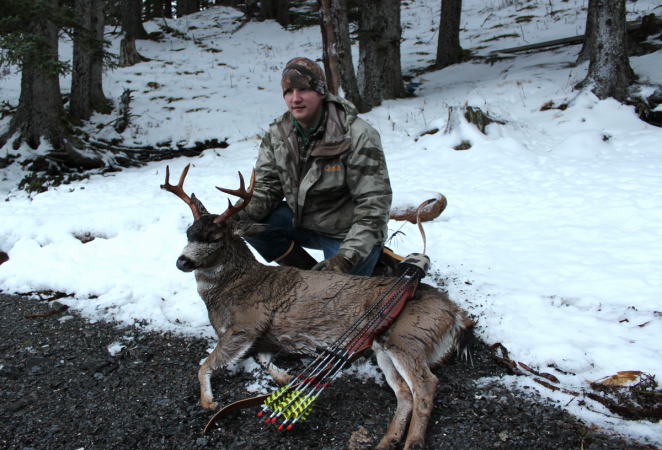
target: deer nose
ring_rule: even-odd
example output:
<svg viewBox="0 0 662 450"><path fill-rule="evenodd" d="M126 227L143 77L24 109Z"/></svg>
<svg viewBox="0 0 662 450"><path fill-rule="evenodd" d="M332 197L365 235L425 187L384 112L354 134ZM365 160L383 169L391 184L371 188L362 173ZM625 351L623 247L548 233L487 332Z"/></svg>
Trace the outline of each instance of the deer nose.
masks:
<svg viewBox="0 0 662 450"><path fill-rule="evenodd" d="M181 255L178 259L176 265L178 269L184 272L190 272L194 270L195 269L195 265L193 261L189 258L187 256Z"/></svg>

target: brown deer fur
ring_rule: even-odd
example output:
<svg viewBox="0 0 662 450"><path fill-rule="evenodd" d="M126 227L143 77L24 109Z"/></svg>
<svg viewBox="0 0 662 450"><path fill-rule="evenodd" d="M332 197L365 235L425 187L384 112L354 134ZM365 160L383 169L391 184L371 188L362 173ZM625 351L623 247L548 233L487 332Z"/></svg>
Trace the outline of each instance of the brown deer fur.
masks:
<svg viewBox="0 0 662 450"><path fill-rule="evenodd" d="M341 274L330 271L306 271L289 267L265 266L257 261L242 238L257 234L265 229L265 225L232 219L218 224L213 223L217 215L208 214L200 203L202 215L187 231L188 242L177 262L179 270L194 272L198 290L207 307L210 321L219 337L218 344L199 370L202 406L213 411L221 408L213 398L210 380L212 372L245 356L249 350L260 354L258 358L280 384L289 381L289 376L269 363L269 354L278 351L293 354L313 354L317 346L328 347L372 304L395 282L393 278L373 278ZM374 341L373 347L378 363L397 398L397 411L391 424L377 449L395 449L402 440L408 427L405 450L423 449L427 424L432 410L437 381L429 366L440 363L455 353L464 352L472 336L473 323L464 312L443 293L426 284L420 284L420 298L409 300L393 325Z"/></svg>

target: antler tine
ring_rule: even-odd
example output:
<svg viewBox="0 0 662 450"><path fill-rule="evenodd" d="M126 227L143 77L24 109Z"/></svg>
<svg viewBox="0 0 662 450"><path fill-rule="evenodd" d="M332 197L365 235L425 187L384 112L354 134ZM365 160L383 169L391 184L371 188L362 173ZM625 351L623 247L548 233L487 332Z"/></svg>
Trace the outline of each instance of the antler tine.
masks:
<svg viewBox="0 0 662 450"><path fill-rule="evenodd" d="M229 204L228 209L214 220L214 223L219 224L223 222L246 207L252 198L255 181L255 170L253 168L251 180L248 191L245 188L245 183L241 172L239 172L240 182L240 189L235 190L217 187L216 188L222 192L239 197L243 200L239 205L235 206L228 200Z"/></svg>
<svg viewBox="0 0 662 450"><path fill-rule="evenodd" d="M169 166L166 167L166 177L165 184L161 185L160 184L160 188L171 192L181 198L184 202L188 204L192 211L194 217L194 221L197 221L201 216L201 214L198 207L184 191L183 188L184 181L188 173L190 166L190 162L184 169L180 177L178 185L174 186L169 183Z"/></svg>

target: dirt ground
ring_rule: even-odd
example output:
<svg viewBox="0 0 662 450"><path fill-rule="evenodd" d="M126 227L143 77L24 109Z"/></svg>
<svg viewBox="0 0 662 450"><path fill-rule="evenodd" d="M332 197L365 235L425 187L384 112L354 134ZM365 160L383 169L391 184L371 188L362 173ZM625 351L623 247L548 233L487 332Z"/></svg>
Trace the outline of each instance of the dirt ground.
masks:
<svg viewBox="0 0 662 450"><path fill-rule="evenodd" d="M69 311L45 317L27 318L23 315L48 311L48 303L25 297L0 295L0 440L0 448L7 449L219 449L348 449L371 448L379 442L395 411L396 399L389 387L347 376L335 381L321 397L307 421L287 432L280 432L255 417L258 407L223 418L211 433L203 435L203 429L212 414L199 407L198 366L211 344L205 339L145 332L140 325L125 327L105 322L92 323ZM475 382L481 377L505 375L505 369L492 359L488 347L477 341L472 352L473 365L464 361L454 361L433 370L439 380L432 419L428 428L426 449L481 449L493 448L578 449L653 449L595 431L554 404L545 403L533 392L512 392L497 382L478 388ZM224 405L254 395L244 389L253 376L244 372L220 370L212 380L215 394ZM293 373L302 365L298 359L282 357L275 362ZM113 357L108 351L108 345L121 340L128 346Z"/></svg>

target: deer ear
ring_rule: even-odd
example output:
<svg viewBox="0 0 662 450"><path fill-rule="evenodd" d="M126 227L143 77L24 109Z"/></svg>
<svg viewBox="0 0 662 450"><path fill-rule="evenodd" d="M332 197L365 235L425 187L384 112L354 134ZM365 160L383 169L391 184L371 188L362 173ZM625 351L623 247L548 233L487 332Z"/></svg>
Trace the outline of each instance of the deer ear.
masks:
<svg viewBox="0 0 662 450"><path fill-rule="evenodd" d="M209 214L209 213L204 206L200 200L196 198L195 194L192 194L191 197L191 201L197 206L199 211L201 215L204 214Z"/></svg>
<svg viewBox="0 0 662 450"><path fill-rule="evenodd" d="M235 234L243 238L249 238L257 235L265 231L269 228L269 225L256 222L252 220L241 220L234 223L233 230Z"/></svg>

